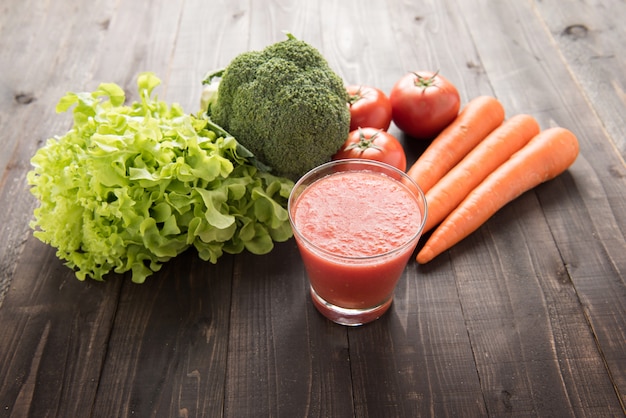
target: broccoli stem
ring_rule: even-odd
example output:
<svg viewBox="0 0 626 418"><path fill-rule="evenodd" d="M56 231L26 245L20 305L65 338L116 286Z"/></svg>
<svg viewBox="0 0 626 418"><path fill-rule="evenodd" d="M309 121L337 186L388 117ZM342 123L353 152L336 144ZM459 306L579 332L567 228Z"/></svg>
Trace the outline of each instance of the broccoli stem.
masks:
<svg viewBox="0 0 626 418"><path fill-rule="evenodd" d="M221 68L223 69L214 70L207 73L204 78L202 82L203 85L206 85L211 84L214 78L221 78L225 70L225 68Z"/></svg>

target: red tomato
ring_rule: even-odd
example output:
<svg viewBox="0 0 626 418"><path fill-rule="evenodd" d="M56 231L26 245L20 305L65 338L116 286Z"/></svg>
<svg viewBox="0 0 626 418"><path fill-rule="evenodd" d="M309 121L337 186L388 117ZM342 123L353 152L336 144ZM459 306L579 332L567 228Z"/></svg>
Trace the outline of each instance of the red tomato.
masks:
<svg viewBox="0 0 626 418"><path fill-rule="evenodd" d="M428 72L424 71L407 74L397 81L390 93L390 100L392 107L393 120L397 127L409 135L418 139L431 139L436 136L455 119L458 114L460 106L460 96L455 86L437 72Z"/></svg>
<svg viewBox="0 0 626 418"><path fill-rule="evenodd" d="M334 160L355 158L374 160L386 163L395 167L402 171L406 171L406 156L403 148L398 139L384 130L370 127L356 129L350 132L347 140L337 153L333 157Z"/></svg>
<svg viewBox="0 0 626 418"><path fill-rule="evenodd" d="M349 97L349 103L351 117L350 126L350 131L356 130L360 127L371 127L386 130L389 128L392 118L392 111L391 104L388 97L380 90L374 87L366 86L351 85L346 87Z"/></svg>

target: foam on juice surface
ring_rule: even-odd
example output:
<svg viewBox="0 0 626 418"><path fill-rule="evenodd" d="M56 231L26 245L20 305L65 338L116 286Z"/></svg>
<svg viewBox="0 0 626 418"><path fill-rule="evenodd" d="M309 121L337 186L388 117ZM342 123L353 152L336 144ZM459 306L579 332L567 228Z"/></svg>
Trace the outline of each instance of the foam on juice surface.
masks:
<svg viewBox="0 0 626 418"><path fill-rule="evenodd" d="M305 238L319 247L338 255L349 256L367 256L385 253L410 240L416 233L419 227L422 215L417 202L405 186L382 174L373 172L339 172L320 179L308 188L297 200L295 214L295 222L300 232Z"/></svg>

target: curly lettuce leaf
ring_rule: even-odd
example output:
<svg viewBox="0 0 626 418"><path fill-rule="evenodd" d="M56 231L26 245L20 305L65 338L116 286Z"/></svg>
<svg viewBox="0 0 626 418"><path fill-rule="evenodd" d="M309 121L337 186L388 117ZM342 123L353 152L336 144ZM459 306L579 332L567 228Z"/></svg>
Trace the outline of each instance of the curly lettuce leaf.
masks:
<svg viewBox="0 0 626 418"><path fill-rule="evenodd" d="M289 239L292 235L286 208L293 181L259 171L252 156L231 136L204 116L186 114L177 104L169 105L152 94L161 81L153 73L142 73L137 80L140 101L125 105L125 92L115 84L103 83L92 93L69 93L59 100L57 112L73 111L73 126L65 135L49 139L31 159L33 168L27 176L32 193L39 201L31 225L37 238L57 249L57 256L74 270L77 278L103 280L106 274L131 272L132 282L141 283L170 259L193 246L202 259L215 263L225 253L239 253L245 249L256 254L265 254L273 249L273 243Z"/></svg>

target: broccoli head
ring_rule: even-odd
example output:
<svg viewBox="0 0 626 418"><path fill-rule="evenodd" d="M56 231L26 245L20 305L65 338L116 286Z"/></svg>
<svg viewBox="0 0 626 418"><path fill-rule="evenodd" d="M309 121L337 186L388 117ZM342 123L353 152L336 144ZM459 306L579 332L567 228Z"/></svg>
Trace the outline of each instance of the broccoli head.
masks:
<svg viewBox="0 0 626 418"><path fill-rule="evenodd" d="M318 50L288 34L288 39L271 45L260 51L245 52L234 58L222 72L215 101L211 105L209 110L211 119L225 129L277 175L297 179L311 169L330 160L346 140L349 132L350 115L347 103L348 97L343 81L330 67L328 63Z"/></svg>

